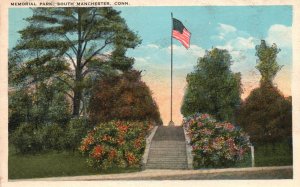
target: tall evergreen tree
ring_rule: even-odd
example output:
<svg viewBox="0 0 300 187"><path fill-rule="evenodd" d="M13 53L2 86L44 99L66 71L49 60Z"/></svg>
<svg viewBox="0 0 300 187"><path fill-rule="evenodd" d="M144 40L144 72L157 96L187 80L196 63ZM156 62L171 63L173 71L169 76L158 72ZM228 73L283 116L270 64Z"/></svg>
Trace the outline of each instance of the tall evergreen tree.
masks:
<svg viewBox="0 0 300 187"><path fill-rule="evenodd" d="M80 114L81 103L83 100L83 92L88 86L87 82L90 77L99 75L107 66L124 71L131 69L133 64L133 59L125 56L127 48L134 48L141 42L135 33L130 30L126 24L125 20L121 18L120 13L112 8L106 8L32 8L33 16L26 18L28 25L25 29L20 31L21 39L14 50L23 53L25 57L16 65L16 71L12 75L13 82L21 82L23 86L35 86L37 90L40 83L51 79L55 79L66 85L71 90L66 93L71 97L73 105L72 114L76 116Z"/></svg>

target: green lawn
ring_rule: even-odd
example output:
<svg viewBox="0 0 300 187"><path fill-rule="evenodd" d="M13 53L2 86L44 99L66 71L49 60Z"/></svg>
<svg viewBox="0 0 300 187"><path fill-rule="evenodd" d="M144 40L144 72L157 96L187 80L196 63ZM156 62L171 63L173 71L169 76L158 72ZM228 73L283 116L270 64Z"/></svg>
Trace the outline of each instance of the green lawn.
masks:
<svg viewBox="0 0 300 187"><path fill-rule="evenodd" d="M255 166L259 167L262 166L278 166L293 165L293 158L292 151L288 146L286 143L276 143L274 149L272 145L271 144L257 145L253 148L255 148ZM238 163L236 167L247 167L251 166L251 156L252 155L248 154L243 162Z"/></svg>
<svg viewBox="0 0 300 187"><path fill-rule="evenodd" d="M126 168L128 169L113 168L106 171L98 171L88 166L87 167L86 159L82 155L77 152L74 153L70 152L59 152L61 153L53 152L44 153L33 155L19 155L15 153L12 146L9 151L9 169L8 173L9 175L9 179L32 178L52 177L59 176L65 176L88 175L96 174L113 173L132 172L141 170L138 168ZM278 143L275 150L273 150L271 145L257 145L255 148L255 166L276 166L291 165L293 164L292 151L286 145L282 143ZM251 158L249 154L245 160L237 164L236 167L251 167Z"/></svg>
<svg viewBox="0 0 300 187"><path fill-rule="evenodd" d="M140 168L129 168L125 169L115 168L109 169L106 171L97 171L91 167L87 166L86 159L80 153L64 152L59 153L55 152L51 152L38 154L34 155L21 155L15 154L13 150L9 151L8 171L9 179L32 178L52 177L61 176L91 175L95 174L114 173L131 172L138 171Z"/></svg>
<svg viewBox="0 0 300 187"><path fill-rule="evenodd" d="M293 161L292 148L288 148L290 147L285 143L276 143L274 149L273 149L272 145L268 144L262 145L257 145L255 149L255 162L256 166L278 166L289 165L293 165Z"/></svg>

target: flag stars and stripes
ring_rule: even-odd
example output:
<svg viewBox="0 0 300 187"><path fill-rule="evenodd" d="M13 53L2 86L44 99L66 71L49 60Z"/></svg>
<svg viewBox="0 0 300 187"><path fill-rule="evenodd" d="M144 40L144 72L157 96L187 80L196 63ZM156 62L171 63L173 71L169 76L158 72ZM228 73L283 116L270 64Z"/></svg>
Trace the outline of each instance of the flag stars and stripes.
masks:
<svg viewBox="0 0 300 187"><path fill-rule="evenodd" d="M190 45L190 42L191 34L180 21L174 18L173 19L173 24L172 37L176 39L181 42L184 47L188 49Z"/></svg>

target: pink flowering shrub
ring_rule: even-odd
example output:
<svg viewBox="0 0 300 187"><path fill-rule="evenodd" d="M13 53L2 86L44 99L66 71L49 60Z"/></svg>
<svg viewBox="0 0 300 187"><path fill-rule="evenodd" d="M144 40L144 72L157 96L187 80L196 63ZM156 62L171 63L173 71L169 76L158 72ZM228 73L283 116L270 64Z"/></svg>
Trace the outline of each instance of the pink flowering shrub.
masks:
<svg viewBox="0 0 300 187"><path fill-rule="evenodd" d="M201 167L226 167L234 165L238 161L242 160L247 152L249 151L250 142L249 140L249 136L241 129L228 122L218 122L208 114L198 114L193 115L183 120L183 126L187 132L190 139L190 144L192 147L192 151L194 162L194 167L198 168Z"/></svg>
<svg viewBox="0 0 300 187"><path fill-rule="evenodd" d="M81 145L78 149L84 154L89 156L87 161L89 165L95 168L104 170L111 167L118 167L122 168L135 166L139 166L143 155L146 143L146 137L147 135L153 127L152 123L148 121L109 121L111 122L102 123L100 124L92 130L88 132L87 136L82 140Z"/></svg>

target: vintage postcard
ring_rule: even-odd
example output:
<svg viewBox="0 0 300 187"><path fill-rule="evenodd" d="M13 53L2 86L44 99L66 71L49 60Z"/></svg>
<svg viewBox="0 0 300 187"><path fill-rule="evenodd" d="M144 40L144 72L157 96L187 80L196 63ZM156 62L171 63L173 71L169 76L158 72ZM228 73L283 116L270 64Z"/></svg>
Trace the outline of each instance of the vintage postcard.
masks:
<svg viewBox="0 0 300 187"><path fill-rule="evenodd" d="M192 185L243 185L296 186L299 182L299 101L300 97L299 76L300 69L298 52L300 47L299 26L300 3L295 0L256 0L242 1L200 0L184 1L90 0L5 0L1 5L0 25L1 29L1 93L0 97L1 107L1 143L0 184L4 186L59 186L102 185L117 186Z"/></svg>

